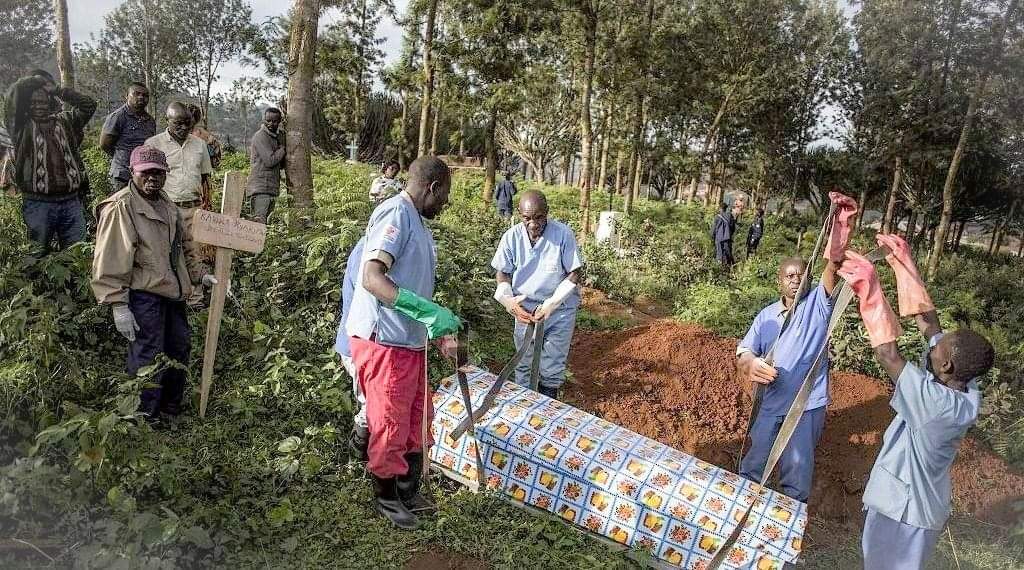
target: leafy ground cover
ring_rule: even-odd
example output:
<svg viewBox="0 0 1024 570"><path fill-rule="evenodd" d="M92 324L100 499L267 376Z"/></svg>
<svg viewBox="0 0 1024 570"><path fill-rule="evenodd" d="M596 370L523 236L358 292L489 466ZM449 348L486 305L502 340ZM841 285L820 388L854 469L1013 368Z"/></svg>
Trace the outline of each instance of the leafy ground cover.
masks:
<svg viewBox="0 0 1024 570"><path fill-rule="evenodd" d="M96 305L87 284L93 246L85 243L42 260L31 260L21 231L8 231L0 241L0 537L21 539L39 548L8 540L0 551L0 567L160 568L239 567L396 568L419 554L440 550L467 556L499 568L621 568L635 563L560 523L528 514L491 497L470 494L441 479L434 482L440 512L415 533L396 533L371 511L369 485L360 467L349 463L344 442L351 425L349 383L332 352L343 263L371 211L366 195L372 170L330 159L315 162L317 209L310 228L291 229L286 198L262 254L236 256L233 289L240 303L227 306L211 406L205 421L191 413L157 432L133 418L138 389L154 369L135 379L122 374L125 346L110 322L109 311ZM620 299L648 298L724 334L737 334L773 292L773 261L795 244L795 232L775 220L757 263L744 263L730 279L712 261L703 210L643 202L625 229L632 253L624 255L603 247L588 247L588 283ZM479 200L481 178L458 175L453 192L453 205L436 223L439 254L438 299L470 321L473 359L497 363L512 355L509 318L490 300L494 285L487 265L505 223ZM1020 402L1011 394L1021 368L1020 294L1009 259L994 263L970 254L952 259L942 275L967 278L936 295L951 308L944 317L969 319L985 328L1000 346L1000 370L987 382L996 399L987 401L986 428L991 440L1021 424ZM851 324L836 347L839 365L872 371L859 328ZM574 193L549 188L555 215L576 225ZM856 553L855 536L815 554L822 567ZM619 329L630 320L594 312L582 316L582 329ZM198 372L206 313L193 313L193 379ZM0 219L8 229L21 227L17 201L0 201ZM86 157L102 195L103 156L91 149ZM1002 453L1019 460L1024 453L1019 439L1006 438ZM430 363L432 379L450 374L452 365L437 358ZM978 535L976 548L984 554L1007 543ZM228 156L221 170L246 168L244 156Z"/></svg>

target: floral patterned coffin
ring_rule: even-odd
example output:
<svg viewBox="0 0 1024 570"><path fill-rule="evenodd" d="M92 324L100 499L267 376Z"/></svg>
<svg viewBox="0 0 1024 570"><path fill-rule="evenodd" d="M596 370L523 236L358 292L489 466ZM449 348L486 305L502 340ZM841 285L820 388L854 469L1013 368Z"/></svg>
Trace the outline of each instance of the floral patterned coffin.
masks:
<svg viewBox="0 0 1024 570"><path fill-rule="evenodd" d="M477 423L475 432L453 441L448 434L467 417L456 376L445 379L433 397L435 416L432 428L436 443L431 450L431 460L449 476L469 486L477 482L476 449L478 445L487 488L508 494L513 500L551 512L569 522L627 546L647 551L670 566L691 569L705 569L720 545L727 539L750 502L756 503L738 543L730 550L725 567L773 570L798 558L807 520L806 505L748 481L732 473L555 400L506 381L492 407ZM497 377L475 367L467 374L475 410Z"/></svg>

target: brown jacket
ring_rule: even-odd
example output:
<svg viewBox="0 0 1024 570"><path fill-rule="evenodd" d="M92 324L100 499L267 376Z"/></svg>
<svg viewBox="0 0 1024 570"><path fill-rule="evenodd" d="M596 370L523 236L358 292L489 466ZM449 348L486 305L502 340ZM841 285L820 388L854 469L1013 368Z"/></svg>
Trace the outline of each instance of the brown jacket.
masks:
<svg viewBox="0 0 1024 570"><path fill-rule="evenodd" d="M91 284L95 296L100 304L128 303L129 289L147 292L176 300L187 300L193 288L201 279L198 268L188 260L184 252L190 239L183 229L177 207L161 192L159 200L151 201L142 196L132 182L126 187L109 197L96 206L97 230Z"/></svg>

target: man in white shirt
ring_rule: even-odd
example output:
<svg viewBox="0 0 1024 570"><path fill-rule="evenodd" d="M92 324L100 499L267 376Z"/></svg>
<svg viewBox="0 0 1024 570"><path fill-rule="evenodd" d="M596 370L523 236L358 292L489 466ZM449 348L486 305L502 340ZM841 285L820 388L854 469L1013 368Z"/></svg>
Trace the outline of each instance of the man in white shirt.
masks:
<svg viewBox="0 0 1024 570"><path fill-rule="evenodd" d="M186 254L205 274L210 271L200 253L199 244L191 240L193 219L196 210L202 206L209 207L210 199L209 178L213 171L206 143L201 139L191 134L194 124L193 116L181 102L171 102L166 111L167 129L147 140L145 144L161 150L166 156L169 170L164 188L164 192L179 208L185 233L191 246L186 249ZM202 290L198 289L189 300L189 305L196 305L202 302Z"/></svg>

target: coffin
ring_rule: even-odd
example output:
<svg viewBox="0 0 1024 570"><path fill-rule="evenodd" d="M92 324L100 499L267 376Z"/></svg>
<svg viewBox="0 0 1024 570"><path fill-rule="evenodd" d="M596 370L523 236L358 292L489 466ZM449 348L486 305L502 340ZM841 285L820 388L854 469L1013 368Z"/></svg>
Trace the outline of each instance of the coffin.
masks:
<svg viewBox="0 0 1024 570"><path fill-rule="evenodd" d="M433 397L435 412L432 431L436 443L429 454L435 467L454 480L477 489L477 446L483 463L485 488L528 506L547 511L574 525L632 549L647 551L666 566L690 569L705 569L720 545L724 543L751 502L756 504L736 545L732 547L723 567L774 570L798 558L807 521L806 505L708 463L555 400L506 381L492 407L478 422L475 429L455 441L449 435L467 416L456 376L444 379ZM497 379L493 374L478 368L466 368L474 410Z"/></svg>

